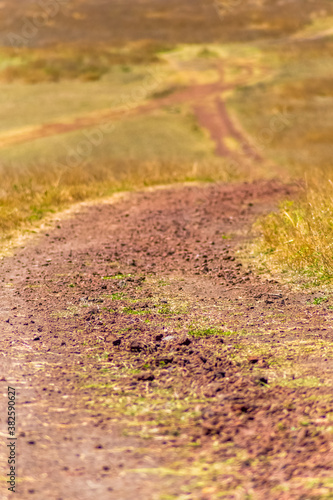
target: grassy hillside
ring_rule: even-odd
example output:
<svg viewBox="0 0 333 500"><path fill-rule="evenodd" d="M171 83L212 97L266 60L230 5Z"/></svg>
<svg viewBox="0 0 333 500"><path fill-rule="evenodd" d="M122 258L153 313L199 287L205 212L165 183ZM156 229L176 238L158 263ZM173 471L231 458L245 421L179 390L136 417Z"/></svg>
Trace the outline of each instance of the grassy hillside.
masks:
<svg viewBox="0 0 333 500"><path fill-rule="evenodd" d="M331 184L333 122L332 67L331 63L333 6L330 0L297 0L293 1L251 0L240 2L186 0L162 2L156 0L76 1L53 3L47 10L41 3L17 0L0 2L0 232L6 239L12 230L74 201L107 194L117 189L153 183L190 179L247 179L279 172L281 179L299 178L306 187L304 197L296 203L285 203L280 212L262 222L263 240L262 251L270 256L271 262L281 262L298 270L328 276L332 275L331 243L331 218L333 211ZM238 129L246 131L252 145L251 153L235 135L225 138L225 143L238 159L234 164L227 158L216 158L213 141L194 114L195 103L205 105L201 98L181 99L173 103L166 98L197 85L213 84L222 78L226 86L221 95ZM89 137L99 137L101 123L107 121L109 130L97 144L81 145ZM265 159L270 168L259 165L254 152ZM207 101L207 109L213 109L213 98Z"/></svg>
<svg viewBox="0 0 333 500"><path fill-rule="evenodd" d="M0 143L1 165L0 218L3 238L9 237L15 228L39 219L51 210L56 210L78 200L106 195L116 190L157 183L191 180L230 180L244 177L246 170L238 171L229 159L217 158L214 153L215 146L207 131L198 125L193 108L196 101L187 102L186 96L172 104L173 95L194 85L204 85L218 81L217 65L223 63L226 83L231 86L242 74L242 65L259 57L257 51L211 45L179 45L172 49L155 43L144 42L127 47L123 62L110 60L103 75L93 81L83 78L81 74L68 73L68 67L82 58L82 49L57 47L57 61L61 61L57 79L45 79L45 60L54 61L51 48L3 51L0 90L1 112ZM87 51L87 59L92 58L93 52ZM105 123L108 127L104 133Z"/></svg>
<svg viewBox="0 0 333 500"><path fill-rule="evenodd" d="M251 134L259 150L263 152L282 168L286 175L303 180L304 194L299 201L283 203L279 213L271 215L260 224L263 235L261 250L270 256L269 262L278 263L280 269L291 268L306 275L320 277L319 283L323 280L331 279L333 275L332 245L333 241L332 225L333 211L332 195L333 165L332 160L333 112L332 62L330 57L333 47L333 37L329 37L296 41L286 49L285 45L276 45L272 47L263 47L263 53L268 60L272 61L275 68L274 75L264 82L252 86L239 89L230 102L243 124Z"/></svg>

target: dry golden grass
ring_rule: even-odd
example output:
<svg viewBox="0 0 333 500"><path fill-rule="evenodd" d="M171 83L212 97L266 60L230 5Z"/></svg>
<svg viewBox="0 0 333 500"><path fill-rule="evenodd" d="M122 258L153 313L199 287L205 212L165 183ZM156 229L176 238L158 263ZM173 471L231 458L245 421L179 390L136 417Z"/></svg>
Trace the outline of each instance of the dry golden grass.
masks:
<svg viewBox="0 0 333 500"><path fill-rule="evenodd" d="M275 66L275 74L265 82L243 88L231 99L231 103L253 139L259 146L264 154L280 167L280 176L283 180L290 179L300 179L302 187L298 201L287 201L282 204L279 211L270 215L260 222L260 228L263 235L258 261L264 256L266 266L273 271L290 269L309 275L320 283L324 279L333 278L333 165L332 161L333 117L332 64L330 55L333 47L333 38L327 38L303 43L289 44L288 48L278 45L263 49L263 60Z"/></svg>
<svg viewBox="0 0 333 500"><path fill-rule="evenodd" d="M332 0L180 0L157 1L153 0L113 0L108 2L103 0L72 0L55 2L53 8L57 9L57 5L63 6L55 16L47 16L45 24L36 30L30 29L33 33L28 40L30 46L45 46L58 41L70 43L83 43L94 44L100 41L113 44L118 42L125 43L142 39L142 37L173 43L199 43L239 41L250 42L254 40L278 38L295 33L306 26L313 18L332 12ZM21 36L25 18L33 19L35 14L39 16L43 13L43 2L15 1L2 2L0 13L0 29L5 33L16 33Z"/></svg>
<svg viewBox="0 0 333 500"><path fill-rule="evenodd" d="M71 168L43 165L29 167L25 169L0 167L1 189L0 187L0 244L11 237L17 229L33 228L42 219L48 214L65 208L74 203L85 200L101 198L118 191L138 189L151 185L190 181L236 181L247 176L246 172L240 171L227 161L215 159L196 163L185 161L147 161L143 162L133 161L116 161L105 163L101 162L96 165L88 164L75 168Z"/></svg>
<svg viewBox="0 0 333 500"><path fill-rule="evenodd" d="M283 2L268 0L239 2L235 9L235 3L192 0L161 2L114 2L109 5L99 0L94 3L74 0L81 17L79 21L69 15L54 18L54 28L40 29L28 48L0 50L0 81L34 83L64 80L99 80L113 65L128 66L159 61L159 53L181 42L246 42L247 46L262 50L262 64L276 71L275 75L255 85L251 82L229 101L237 109L240 120L258 146L261 154L281 166L281 178L307 174L309 181L306 193L300 201L284 205L280 212L262 222L264 241L262 249L279 261L299 270L303 269L324 275L333 274L333 264L330 253L333 237L330 219L333 213L331 177L333 127L331 71L333 40L329 38L299 43L287 39L307 28L313 20L320 26L320 21L333 13L332 1L328 0ZM232 172L225 161L215 160L199 161L195 167L191 161L110 161L106 163L95 158L94 164L71 170L64 170L47 165L15 169L2 167L0 174L0 238L8 238L12 231L40 219L48 212L57 210L77 201L107 195L117 190L137 188L144 185L192 180L234 180L250 178L243 172ZM22 25L16 26L12 3L8 2L0 14L0 24L5 20L8 29L19 33ZM313 180L312 168L314 164L326 174ZM155 41L142 41L142 32ZM167 93L173 90L171 86L162 91ZM249 57L249 65L257 64ZM259 42L269 37L269 42Z"/></svg>
<svg viewBox="0 0 333 500"><path fill-rule="evenodd" d="M333 277L333 181L320 172L317 178L304 187L304 192L298 201L287 201L281 204L279 211L271 214L258 223L263 235L261 250L271 255L273 261L278 262L283 268L288 267L296 271L319 278L319 282Z"/></svg>
<svg viewBox="0 0 333 500"><path fill-rule="evenodd" d="M126 47L109 47L102 44L98 44L91 46L72 46L60 45L42 48L1 48L0 53L1 68L0 73L0 81L7 83L18 81L29 84L43 82L56 82L62 80L71 80L78 79L84 81L95 81L99 79L116 65L123 66L125 71L127 66L160 62L158 54L171 48L168 44L147 40L130 44Z"/></svg>

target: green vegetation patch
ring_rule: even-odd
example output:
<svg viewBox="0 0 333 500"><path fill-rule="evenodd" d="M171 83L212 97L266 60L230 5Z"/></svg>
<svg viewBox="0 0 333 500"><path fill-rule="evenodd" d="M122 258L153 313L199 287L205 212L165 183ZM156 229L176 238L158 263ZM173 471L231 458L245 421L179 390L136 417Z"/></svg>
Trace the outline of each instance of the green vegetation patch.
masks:
<svg viewBox="0 0 333 500"><path fill-rule="evenodd" d="M324 383L320 381L317 377L311 376L306 377L291 379L287 379L287 378L275 381L275 385L278 385L283 387L296 388L304 387L311 388L315 388L320 387L324 385Z"/></svg>
<svg viewBox="0 0 333 500"><path fill-rule="evenodd" d="M235 332L228 331L224 331L218 328L211 327L211 328L201 328L195 329L197 328L191 328L188 333L192 336L197 337L205 337L214 335L218 335L227 336L235 334Z"/></svg>

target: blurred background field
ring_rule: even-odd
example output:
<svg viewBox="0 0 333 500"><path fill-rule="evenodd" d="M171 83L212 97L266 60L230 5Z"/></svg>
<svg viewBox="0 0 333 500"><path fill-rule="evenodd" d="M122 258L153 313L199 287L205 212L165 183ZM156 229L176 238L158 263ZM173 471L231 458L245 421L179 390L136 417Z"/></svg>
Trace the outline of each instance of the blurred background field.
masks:
<svg viewBox="0 0 333 500"><path fill-rule="evenodd" d="M207 1L189 0L161 2L156 0L72 1L55 3L37 29L33 19L42 12L40 3L16 0L0 2L0 229L2 239L9 238L17 228L30 227L36 219L79 200L107 195L119 189L134 189L144 185L188 180L231 181L277 176L282 180L299 179L302 186L299 201L284 203L280 211L260 222L262 238L259 251L269 257L272 266L288 267L330 280L333 264L331 256L333 207L332 190L333 88L332 84L333 4L330 0L285 0ZM194 103L184 100L172 104L172 97L197 85L207 85L221 80L222 67L224 88L220 94L233 123L251 143L253 148L273 168L260 166L254 155L243 155L235 168L230 158L217 155L214 142L208 130L199 123ZM69 161L86 136L95 137L108 112L111 129L97 146L93 145L73 163ZM238 156L242 145L236 136L224 138L232 153ZM207 107L215 105L213 99L207 101Z"/></svg>
<svg viewBox="0 0 333 500"><path fill-rule="evenodd" d="M230 102L245 128L250 132L256 142L262 145L262 151L281 167L281 174L286 167L291 177L302 180L301 198L297 201L283 203L279 212L273 214L261 221L259 226L263 237L258 249L265 255L269 267L285 270L289 268L315 278L319 284L332 278L333 268L332 252L333 236L333 162L333 87L332 83L333 69L333 61L331 57L333 46L333 37L329 36L305 41L286 47L278 44L272 48L263 47L263 53L274 62L275 70L271 78L256 85L239 89ZM280 112L281 121L275 122L270 120L275 111Z"/></svg>
<svg viewBox="0 0 333 500"><path fill-rule="evenodd" d="M168 0L167 2L159 0L113 0L109 2L102 0L60 0L56 2L38 2L23 0L7 1L1 0L0 19L1 24L0 37L1 45L5 44L7 32L21 34L22 18L33 19L34 15L43 12L41 5L49 4L49 14L45 23L40 26L37 33L31 30L31 45L40 46L62 42L73 44L86 43L92 44L101 42L109 44L122 44L132 41L148 39L166 42L173 44L178 43L248 42L263 39L280 38L297 33L308 25L328 16L332 9L330 0L206 0Z"/></svg>

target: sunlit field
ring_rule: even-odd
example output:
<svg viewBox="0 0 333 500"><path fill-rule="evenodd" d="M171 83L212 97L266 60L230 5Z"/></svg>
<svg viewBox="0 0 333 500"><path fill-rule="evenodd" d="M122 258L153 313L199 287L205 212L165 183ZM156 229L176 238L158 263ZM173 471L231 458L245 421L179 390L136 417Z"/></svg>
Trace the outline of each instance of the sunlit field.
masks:
<svg viewBox="0 0 333 500"><path fill-rule="evenodd" d="M236 5L231 2L183 2L180 8L177 2L162 3L128 2L136 15L126 16L127 5L120 1L94 9L86 3L70 2L27 36L24 25L33 13L23 1L20 15L8 4L0 9L0 131L0 230L2 239L7 239L19 228L30 228L49 212L58 210L78 201L107 195L119 189L134 189L144 185L192 180L245 180L275 176L285 180L297 179L304 188L304 195L296 202L286 202L278 213L261 222L263 237L262 250L272 261L329 277L332 271L330 218L333 212L331 184L333 123L332 58L332 1L319 1L271 2L249 0ZM195 112L196 100L189 102L181 98L181 90L216 82L222 78L218 68L223 68L224 88L219 91L232 120L252 145L251 152L240 154L243 144L236 134L225 137L225 147L239 157L236 162L217 154L212 136L199 122ZM87 31L87 23L91 26L92 16L94 29ZM259 165L256 153L265 160ZM214 103L208 99L207 106L213 109Z"/></svg>
<svg viewBox="0 0 333 500"><path fill-rule="evenodd" d="M240 89L230 102L243 124L253 137L261 150L292 177L300 180L304 193L298 202L284 202L279 213L270 215L260 226L263 233L262 249L274 262L279 262L284 270L287 265L295 270L319 277L323 280L331 279L333 270L332 261L332 217L333 213L332 190L333 89L332 84L333 65L330 56L333 46L332 38L319 39L296 42L285 51L283 46L277 45L272 48L264 50L265 57L274 63L275 69L274 75L264 82L253 86ZM271 120L273 111L278 112L279 120Z"/></svg>
<svg viewBox="0 0 333 500"><path fill-rule="evenodd" d="M0 0L0 149L1 373L4 424L0 436L6 443L5 471L0 477L1 500L8 500L16 486L19 499L186 500L333 500L332 459L333 169L333 0ZM19 467L8 466L14 459L17 448Z"/></svg>

